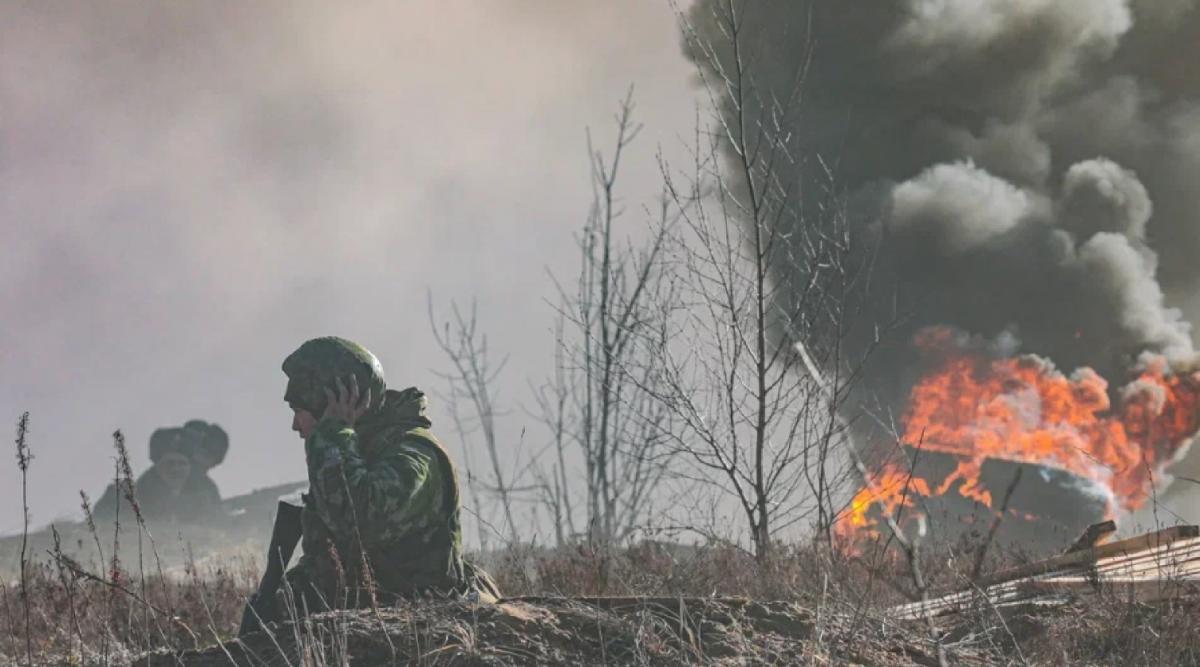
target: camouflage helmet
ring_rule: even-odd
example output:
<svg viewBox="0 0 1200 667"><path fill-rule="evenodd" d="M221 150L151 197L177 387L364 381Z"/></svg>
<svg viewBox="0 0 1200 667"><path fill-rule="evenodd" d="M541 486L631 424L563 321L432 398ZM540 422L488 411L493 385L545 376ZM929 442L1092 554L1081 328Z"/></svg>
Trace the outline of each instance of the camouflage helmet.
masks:
<svg viewBox="0 0 1200 667"><path fill-rule="evenodd" d="M159 428L152 433L149 445L151 463L157 463L168 453L179 453L190 458L185 445L183 428Z"/></svg>
<svg viewBox="0 0 1200 667"><path fill-rule="evenodd" d="M324 412L327 400L324 391L325 387L336 392L335 380L341 378L346 383L348 376L354 376L363 395L370 389L373 407L379 406L385 391L384 373L381 364L371 352L357 343L337 337L329 336L309 340L286 358L282 365L282 369L289 379L284 398L292 407L306 410L318 419Z"/></svg>
<svg viewBox="0 0 1200 667"><path fill-rule="evenodd" d="M229 446L229 438L226 432L216 423L210 423L197 419L186 422L182 429L190 435L191 446L206 453L214 466L218 465L225 459Z"/></svg>

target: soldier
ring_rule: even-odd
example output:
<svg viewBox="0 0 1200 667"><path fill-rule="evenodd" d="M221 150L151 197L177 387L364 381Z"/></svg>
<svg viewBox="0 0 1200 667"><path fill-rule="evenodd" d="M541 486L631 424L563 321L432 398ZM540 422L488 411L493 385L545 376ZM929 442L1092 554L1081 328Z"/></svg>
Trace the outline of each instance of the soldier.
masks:
<svg viewBox="0 0 1200 667"><path fill-rule="evenodd" d="M208 423L201 420L190 420L183 425L192 463L191 473L184 487L183 494L196 508L195 513L198 518L218 515L221 510L221 497L217 485L208 474L211 469L222 462L228 450L229 440L225 431L215 423Z"/></svg>
<svg viewBox="0 0 1200 667"><path fill-rule="evenodd" d="M184 488L191 473L192 465L182 428L159 428L152 434L149 447L152 466L139 476L134 486L134 495L143 518L156 521L165 520L189 520L192 515L192 507L181 498ZM116 516L119 504L122 512L130 512L127 517L133 521L132 509L115 484L110 484L96 505L94 511L97 517L110 519Z"/></svg>
<svg viewBox="0 0 1200 667"><path fill-rule="evenodd" d="M292 427L304 441L310 488L301 514L303 555L286 576L300 614L331 606L351 606L403 597L496 594L489 578L464 560L461 539L459 491L455 469L447 453L429 430L425 395L414 387L398 391L386 389L383 370L375 356L358 344L334 336L308 340L284 361L282 368L289 380L284 398L294 412Z"/></svg>

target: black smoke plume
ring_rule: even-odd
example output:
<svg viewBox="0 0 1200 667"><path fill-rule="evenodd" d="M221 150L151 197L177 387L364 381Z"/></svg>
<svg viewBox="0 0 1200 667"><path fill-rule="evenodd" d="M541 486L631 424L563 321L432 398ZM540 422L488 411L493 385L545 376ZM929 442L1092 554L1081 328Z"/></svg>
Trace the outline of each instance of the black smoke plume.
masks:
<svg viewBox="0 0 1200 667"><path fill-rule="evenodd" d="M1200 313L1200 261L1200 72L1200 8L1195 0L750 0L698 0L687 16L694 38L713 45L723 65L733 57L727 29L731 10L743 35L742 55L755 100L785 100L800 78L801 102L785 124L797 162L790 179L821 181L827 168L848 199L857 242L877 257L869 294L870 321L901 323L871 360L868 384L893 407L900 407L919 365L909 342L921 327L946 324L985 338L1017 336L1024 351L1047 357L1063 370L1091 366L1116 388L1126 383L1147 353L1163 355L1174 368L1192 367L1196 357L1189 315ZM719 75L691 40L684 50L710 79Z"/></svg>
<svg viewBox="0 0 1200 667"><path fill-rule="evenodd" d="M1090 366L1116 381L1146 352L1161 353L1175 363L1189 363L1195 355L1187 312L1200 311L1192 293L1199 280L1200 182L1200 71L1186 65L1200 54L1200 10L1191 0L998 0L842 2L767 0L731 3L752 46L744 55L753 85L781 100L795 81L798 62L811 62L801 86L803 101L789 125L803 177L817 178L819 155L852 201L860 239L883 250L873 287L883 320L895 313L907 316L910 331L931 324L956 325L974 334L995 335L1015 329L1026 350L1051 357L1061 367ZM730 6L727 0L701 0L689 14L698 37L722 45L717 25ZM695 48L685 50L704 68Z"/></svg>

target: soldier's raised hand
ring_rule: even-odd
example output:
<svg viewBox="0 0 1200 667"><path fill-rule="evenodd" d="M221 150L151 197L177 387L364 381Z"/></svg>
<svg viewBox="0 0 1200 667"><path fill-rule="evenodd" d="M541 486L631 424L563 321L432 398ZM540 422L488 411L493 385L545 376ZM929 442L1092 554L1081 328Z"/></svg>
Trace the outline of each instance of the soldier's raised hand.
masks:
<svg viewBox="0 0 1200 667"><path fill-rule="evenodd" d="M352 426L369 408L372 399L370 387L361 397L356 376L352 375L349 378L349 388L339 377L335 381L337 391L336 395L329 387L323 388L327 401L323 417L330 417L339 419Z"/></svg>

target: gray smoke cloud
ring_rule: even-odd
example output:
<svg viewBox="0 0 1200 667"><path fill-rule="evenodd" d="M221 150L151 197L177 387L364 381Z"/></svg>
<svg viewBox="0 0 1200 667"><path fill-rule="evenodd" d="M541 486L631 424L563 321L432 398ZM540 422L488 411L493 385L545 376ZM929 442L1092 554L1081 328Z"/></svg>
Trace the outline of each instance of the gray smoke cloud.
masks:
<svg viewBox="0 0 1200 667"><path fill-rule="evenodd" d="M1050 358L1059 369L1094 368L1115 388L1125 384L1148 353L1161 355L1177 367L1190 367L1197 361L1191 322L1200 312L1200 187L1200 71L1190 65L1200 56L1200 4L1193 0L884 0L866 3L768 0L734 3L745 35L748 80L767 99L787 99L801 63L809 62L800 106L785 123L800 161L793 178L821 183L825 165L831 165L836 186L847 191L860 248L879 250L868 299L871 322L903 320L871 362L870 389L893 408L901 408L921 361L909 341L922 326L947 325L988 338L1015 333L1023 350ZM689 14L700 38L716 45L727 67L731 56L716 18L728 3L700 0ZM708 67L686 43L684 51L703 67Z"/></svg>
<svg viewBox="0 0 1200 667"><path fill-rule="evenodd" d="M801 107L790 120L798 155L821 155L854 204L861 243L882 248L874 283L880 319L896 312L909 315L908 333L928 324L950 324L985 336L1015 329L1027 351L1047 355L1062 368L1090 366L1120 384L1143 352L1161 353L1177 365L1194 361L1192 328L1184 313L1200 313L1200 303L1193 295L1199 282L1200 190L1192 186L1200 176L1200 76L1183 64L1200 51L1200 10L1192 0L991 0L940 2L889 0L875 3L787 2L736 3L747 33L755 35L748 57L754 84L777 96L793 83L796 65L812 54ZM713 14L723 3L703 1L690 14L702 38L720 42ZM882 353L883 380L902 375L903 351ZM815 171L801 175L816 178L817 160L803 161Z"/></svg>
<svg viewBox="0 0 1200 667"><path fill-rule="evenodd" d="M656 143L672 147L678 127L695 116L688 63L679 55L675 17L665 4L628 0L601 3L447 0L164 2L153 0L9 0L0 11L0 428L6 435L23 409L32 412L31 508L35 523L79 513L79 488L97 497L112 473L111 431L123 428L138 471L147 465L146 442L153 429L195 418L219 422L231 435L230 455L213 476L226 494L304 478L303 456L283 401L282 358L307 337L334 334L360 340L381 357L391 383L437 389L440 357L426 323L426 289L443 305L477 299L492 350L512 357L498 389L506 408L519 415L528 380L550 371L554 288L545 270L569 278L577 257L574 235L591 202L585 130L591 126L598 147L606 146L616 105L632 84L645 131L630 152L622 185L629 229L640 229L639 206L658 193ZM12 465L0 465L0 534L20 528L19 480ZM440 434L458 450L443 404L431 405ZM515 417L503 443L516 451L522 424Z"/></svg>

